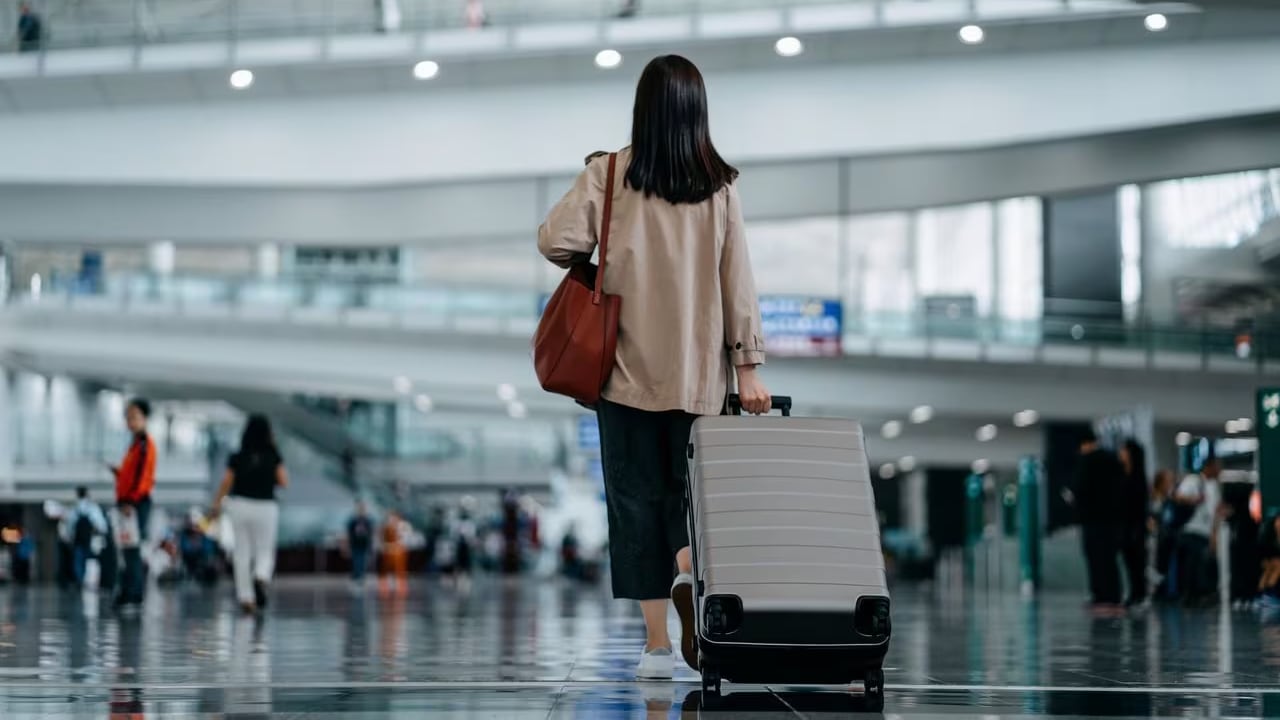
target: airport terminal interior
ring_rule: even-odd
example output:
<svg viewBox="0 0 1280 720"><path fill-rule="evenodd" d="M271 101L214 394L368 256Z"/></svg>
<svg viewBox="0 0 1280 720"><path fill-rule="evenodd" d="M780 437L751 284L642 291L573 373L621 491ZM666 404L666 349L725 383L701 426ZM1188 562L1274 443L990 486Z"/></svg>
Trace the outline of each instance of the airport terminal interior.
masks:
<svg viewBox="0 0 1280 720"><path fill-rule="evenodd" d="M1280 0L4 0L0 5L0 718L905 718L1280 718L1280 82ZM674 53L700 69L716 149L740 173L727 194L715 193L718 284L738 257L752 291L715 293L715 308L676 310L688 271L623 298L615 368L598 403L550 386L543 372L545 334L564 311L563 270L543 258L574 201L604 191L602 150L632 163L603 208L593 198L562 241L595 239L601 214L616 218L608 278L623 278L679 245L654 218L693 217L698 205L639 195L644 158L687 151L678 141L645 155L649 73L672 67ZM716 326L707 365L737 379L749 411L759 377L792 417L702 419L678 438L644 446L641 424L619 431L623 386L643 374L644 332L677 349L695 311ZM637 605L638 527L623 488L665 471L659 452L677 457L666 490L693 541L692 568L672 561L673 597L693 597L688 623L671 603ZM709 445L714 420L743 437L744 458ZM822 456L807 429L854 443Z"/></svg>

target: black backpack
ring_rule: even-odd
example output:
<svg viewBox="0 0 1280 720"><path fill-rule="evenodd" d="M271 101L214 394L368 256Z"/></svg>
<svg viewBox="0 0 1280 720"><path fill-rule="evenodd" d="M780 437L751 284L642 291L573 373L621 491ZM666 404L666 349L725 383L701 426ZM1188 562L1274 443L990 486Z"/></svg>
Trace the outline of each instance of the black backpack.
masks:
<svg viewBox="0 0 1280 720"><path fill-rule="evenodd" d="M87 514L80 514L75 523L73 530L74 543L76 547L86 547L90 546L97 532L91 520Z"/></svg>

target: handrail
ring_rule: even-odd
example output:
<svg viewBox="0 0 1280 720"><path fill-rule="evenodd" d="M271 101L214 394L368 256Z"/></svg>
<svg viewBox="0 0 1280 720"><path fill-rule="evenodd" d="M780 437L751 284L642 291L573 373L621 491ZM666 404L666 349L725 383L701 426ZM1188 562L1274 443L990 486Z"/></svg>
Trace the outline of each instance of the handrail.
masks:
<svg viewBox="0 0 1280 720"><path fill-rule="evenodd" d="M390 280L350 280L291 278L262 279L183 276L114 275L103 288L81 287L77 281L36 295L16 293L9 301L14 308L36 311L61 309L88 314L99 312L253 321L331 324L410 331L435 329L528 336L536 323L539 303L546 294L529 287L406 284ZM915 341L1028 347L1067 346L1094 349L1197 354L1206 365L1212 357L1260 365L1280 359L1280 326L1263 318L1220 325L1206 320L1196 324L1168 324L1141 317L1126 321L1118 316L1051 314L1040 318L957 317L919 312L865 312L845 305L843 333L845 340L864 338L879 342Z"/></svg>

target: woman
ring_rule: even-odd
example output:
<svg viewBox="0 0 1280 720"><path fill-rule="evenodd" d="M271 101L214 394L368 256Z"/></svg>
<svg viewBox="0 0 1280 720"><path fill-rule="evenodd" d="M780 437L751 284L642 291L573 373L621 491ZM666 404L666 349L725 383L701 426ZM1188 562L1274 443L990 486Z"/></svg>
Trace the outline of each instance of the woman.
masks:
<svg viewBox="0 0 1280 720"><path fill-rule="evenodd" d="M693 594L684 499L687 442L696 416L721 414L733 373L746 412L768 413L772 398L755 370L765 359L759 308L735 180L739 173L718 154L710 138L705 84L696 66L680 56L661 56L648 63L636 90L630 146L617 153L605 291L622 297L615 367L597 409L601 435L614 597L640 600L647 635L637 674L639 679L670 680L674 664L667 628L667 597L675 600L683 625L682 655L692 667L698 667L693 632ZM594 156L567 195L550 212L539 232L539 249L548 260L562 267L589 259L598 242L609 158Z"/></svg>
<svg viewBox="0 0 1280 720"><path fill-rule="evenodd" d="M224 479L213 503L213 515L219 515L225 502L234 535L233 561L236 592L242 610L247 614L265 609L267 602L267 588L273 576L278 522L277 488L288 487L288 476L276 446L269 421L265 416L256 414L249 418L242 435L240 450L230 457Z"/></svg>
<svg viewBox="0 0 1280 720"><path fill-rule="evenodd" d="M408 552L403 542L403 520L395 510L389 510L385 519L382 531L382 564L380 578L380 592L384 595L389 595L392 591L401 596L408 594L407 573Z"/></svg>
<svg viewBox="0 0 1280 720"><path fill-rule="evenodd" d="M1144 447L1134 439L1128 439L1122 445L1118 454L1124 471L1125 479L1122 518L1121 550L1127 574L1129 593L1124 605L1131 607L1143 604L1147 597L1147 530L1150 508L1150 490L1146 477L1146 461Z"/></svg>

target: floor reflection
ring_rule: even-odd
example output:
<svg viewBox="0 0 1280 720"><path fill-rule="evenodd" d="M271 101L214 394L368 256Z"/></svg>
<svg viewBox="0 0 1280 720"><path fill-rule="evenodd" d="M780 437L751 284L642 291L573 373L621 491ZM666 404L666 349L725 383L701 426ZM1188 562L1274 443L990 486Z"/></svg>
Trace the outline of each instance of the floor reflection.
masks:
<svg viewBox="0 0 1280 720"><path fill-rule="evenodd" d="M418 582L406 596L353 592L345 583L285 578L265 619L241 618L228 589L187 587L153 593L142 616L121 618L96 596L45 589L0 588L0 718L134 717L417 717L660 718L691 717L866 717L859 693L836 688L750 687L728 685L722 705L703 702L693 672L683 668L673 684L638 684L631 681L644 627L632 604L612 601L603 588L553 582L480 578L468 593L436 583ZM895 587L895 634L887 661L887 717L967 716L1026 717L1280 716L1280 624L1263 622L1256 613L1159 607L1123 618L1092 618L1076 596L1050 596L1027 602L1015 595L938 596L927 587Z"/></svg>

